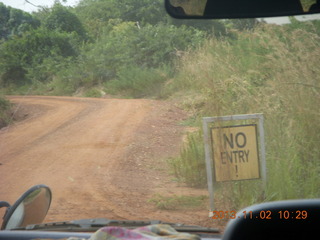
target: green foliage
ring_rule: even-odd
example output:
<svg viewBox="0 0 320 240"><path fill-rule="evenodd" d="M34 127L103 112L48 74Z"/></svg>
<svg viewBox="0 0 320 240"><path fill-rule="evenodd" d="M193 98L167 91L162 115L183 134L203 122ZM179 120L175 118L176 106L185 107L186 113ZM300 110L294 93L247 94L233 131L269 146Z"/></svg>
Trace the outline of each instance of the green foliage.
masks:
<svg viewBox="0 0 320 240"><path fill-rule="evenodd" d="M203 31L209 34L212 34L217 37L226 36L228 35L224 23L218 20L186 20L176 19L169 17L165 10L164 5L162 0L120 0L122 1L114 0L105 1L103 0L82 0L75 9L75 11L88 30L95 37L99 37L104 27L113 19L120 19L126 22L133 22L142 27L149 25L156 25L163 24L168 26L172 25L176 27L180 27L183 26L189 28L191 27L195 29Z"/></svg>
<svg viewBox="0 0 320 240"><path fill-rule="evenodd" d="M111 81L106 84L106 91L112 94L121 94L121 95L133 98L137 98L154 96L159 97L161 96L162 83L166 80L166 75L159 70L153 69L143 69L133 66L135 67L130 67L121 69L117 75L117 79Z"/></svg>
<svg viewBox="0 0 320 240"><path fill-rule="evenodd" d="M204 146L202 142L202 137L200 133L193 133L189 134L186 142L181 150L179 157L175 158L168 159L168 162L172 169L175 176L181 181L186 182L189 186L198 187L202 187L206 186L207 181L206 176L205 159L204 150Z"/></svg>
<svg viewBox="0 0 320 240"><path fill-rule="evenodd" d="M183 20L177 19L171 18L173 19L170 19L169 23L178 27L183 26L190 28L191 27L198 30L202 31L211 36L217 38L226 37L230 37L230 34L227 29L227 24L222 20L200 20L202 19L193 20L187 19L189 20Z"/></svg>
<svg viewBox="0 0 320 240"><path fill-rule="evenodd" d="M3 97L0 96L0 128L1 128L7 125L10 121L10 110L11 106L10 102Z"/></svg>
<svg viewBox="0 0 320 240"><path fill-rule="evenodd" d="M202 32L184 27L178 28L173 26L159 25L147 25L141 28L137 27L135 23L131 22L123 22L113 26L111 31L102 37L100 41L93 45L91 52L91 55L95 55L98 61L103 61L105 65L114 70L126 65L138 65L142 67L158 67L170 61L175 55L177 51L182 51L190 47L197 47L203 40L204 35Z"/></svg>
<svg viewBox="0 0 320 240"><path fill-rule="evenodd" d="M266 192L262 192L260 183L248 182L226 184L228 190L218 185L222 202L229 198L229 209L265 200L312 197L320 197L319 160L320 124L318 120L320 100L319 82L320 21L300 22L292 17L291 24L284 26L270 26L258 23L255 19L216 21L195 21L171 19L164 12L162 0L82 0L76 8L66 8L57 2L51 9L44 9L33 15L8 7L0 2L0 86L9 89L10 93L24 92L32 86L34 94L71 95L81 90L85 96L100 97L102 92L96 86L104 86L106 91L113 94L121 94L127 97L163 97L164 93L179 97L179 101L193 113L193 123L203 116L216 116L260 112L264 112L267 149L268 183ZM168 160L176 177L191 186L202 186L206 184L203 143L200 133L189 135L179 157ZM175 208L183 201L177 196L170 198L157 196L152 201L161 208ZM7 111L9 106L6 101L0 98L0 118L4 119L1 114ZM304 8L308 9L315 0L303 0Z"/></svg>
<svg viewBox="0 0 320 240"><path fill-rule="evenodd" d="M161 0L120 0L116 1L118 9L121 9L121 13L122 13L120 17L125 21L140 22L142 25L149 24L155 25L161 22L165 22L168 17L163 6L163 1Z"/></svg>
<svg viewBox="0 0 320 240"><path fill-rule="evenodd" d="M35 78L39 81L45 81L52 75L51 71L58 65L62 58L77 56L77 50L75 49L76 45L71 45L72 37L65 33L55 33L42 28L30 31L24 34L20 37L16 37L9 40L0 45L0 83L5 86L12 84L17 84L19 85L27 83L33 78Z"/></svg>
<svg viewBox="0 0 320 240"><path fill-rule="evenodd" d="M290 21L292 23L287 25L284 27L289 31L294 31L298 29L303 29L311 33L316 33L319 37L320 35L320 21L316 20L313 21L303 22L298 21L295 17L290 17Z"/></svg>
<svg viewBox="0 0 320 240"><path fill-rule="evenodd" d="M155 194L152 198L147 201L153 203L154 203L158 209L165 210L186 210L204 208L207 198L207 196L193 196L181 195L167 196L163 196L159 194Z"/></svg>
<svg viewBox="0 0 320 240"><path fill-rule="evenodd" d="M84 96L86 97L90 97L99 98L102 96L101 90L100 90L96 88L93 88L89 89L89 90L85 92Z"/></svg>
<svg viewBox="0 0 320 240"><path fill-rule="evenodd" d="M7 40L7 39L16 35L21 35L26 32L40 26L40 22L34 18L29 14L21 10L9 7L7 7L2 3L0 1L0 40L2 39Z"/></svg>
<svg viewBox="0 0 320 240"><path fill-rule="evenodd" d="M70 11L65 7L59 3L55 3L53 7L50 10L50 12L45 19L43 23L44 27L52 31L64 32L71 33L76 33L82 41L87 39L85 30L82 24L76 15Z"/></svg>
<svg viewBox="0 0 320 240"><path fill-rule="evenodd" d="M85 40L87 39L86 32L82 24L79 19L75 14L68 10L68 8L63 6L59 3L56 2L52 8L51 7L50 12L48 15L45 19L43 25L48 29L52 31L64 32L71 33L75 33L79 36L80 40Z"/></svg>
<svg viewBox="0 0 320 240"><path fill-rule="evenodd" d="M101 0L82 0L76 8L75 10L84 23L94 36L99 36L102 28L106 26L111 19L121 19L122 21L139 23L140 26L145 26L143 25L150 24L155 25L161 22L166 23L169 18L166 13L163 4L162 0L117 0L111 0L107 1Z"/></svg>
<svg viewBox="0 0 320 240"><path fill-rule="evenodd" d="M120 11L116 7L116 1L108 1L86 0L82 0L75 9L77 15L81 21L92 37L96 39L101 36L104 31L103 30L108 24L110 19L120 19Z"/></svg>
<svg viewBox="0 0 320 240"><path fill-rule="evenodd" d="M2 112L8 110L10 107L10 102L4 98L2 97L0 97L0 111Z"/></svg>
<svg viewBox="0 0 320 240"><path fill-rule="evenodd" d="M260 22L256 19L254 18L250 18L252 19L236 19L228 20L231 22L232 26L233 29L237 29L241 31L247 30L251 30L258 26Z"/></svg>
<svg viewBox="0 0 320 240"><path fill-rule="evenodd" d="M238 33L234 40L229 39L225 41L211 39L199 50L185 55L179 64L179 72L174 80L167 86L173 94L182 90L187 96L180 102L187 101L191 104L197 104L200 108L195 106L197 116L217 116L263 112L265 117L265 131L267 147L267 160L268 180L266 192L261 189L261 184L249 181L235 184L227 184L228 190L219 189L223 199L233 198L237 201L231 201L232 207L239 208L260 201L269 200L299 198L316 198L320 196L320 166L319 162L320 154L318 146L320 142L320 123L318 119L318 111L320 103L320 70L318 66L320 41L316 26L318 22L306 23L290 26L261 26L250 32ZM196 164L198 153L190 153L194 163L182 163L179 172L187 171L192 164ZM202 103L187 100L191 91L201 96ZM192 149L191 145L197 145L189 142L188 148ZM198 144L203 141L199 138ZM184 156L182 151L180 158Z"/></svg>
<svg viewBox="0 0 320 240"><path fill-rule="evenodd" d="M42 91L48 94L71 94L81 87L91 88L111 80L115 83L120 77L126 82L111 89L133 96L151 96L151 89L157 89L164 80L155 70L157 68L164 69L175 59L189 49L198 47L207 35L204 31L198 30L201 24L196 24L192 27L177 22L173 25L168 25L172 20L165 14L163 5L161 0L151 0L135 1L123 0L119 1L83 0L75 9L64 7L57 1L53 7L41 10L33 15L41 21L41 29L30 29L20 36L12 39L1 44L0 75L0 80L3 86L33 84L33 92L38 93ZM127 89L130 85L128 79L124 80L122 72L129 66L144 70L140 74L143 79L135 80L134 88L131 92ZM89 39L83 25L87 28L93 38L88 41L82 41ZM147 75L154 72L153 81L146 81ZM157 91L154 95L158 97L161 93ZM146 86L143 91L142 83Z"/></svg>
<svg viewBox="0 0 320 240"><path fill-rule="evenodd" d="M56 78L65 78L71 85L75 89L81 86L89 87L113 80L107 87L109 92L121 92L128 96L133 97L150 96L154 90L154 95L159 96L159 87L166 78L154 69L158 68L163 69L177 57L177 52L196 47L203 41L204 34L202 32L184 27L167 26L162 24L155 26L147 25L140 28L134 22L123 22L120 20L110 20L103 35L95 42L87 45L82 49L82 53L75 62L70 64L67 70L63 70L56 74Z"/></svg>

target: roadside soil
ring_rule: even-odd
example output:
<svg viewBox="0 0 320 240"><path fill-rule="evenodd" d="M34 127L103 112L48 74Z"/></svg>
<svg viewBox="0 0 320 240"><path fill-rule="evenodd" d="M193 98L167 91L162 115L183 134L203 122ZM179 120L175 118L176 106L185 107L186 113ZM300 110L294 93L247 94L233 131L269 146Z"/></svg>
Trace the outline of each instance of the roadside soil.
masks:
<svg viewBox="0 0 320 240"><path fill-rule="evenodd" d="M164 196L185 195L208 195L207 190L203 189L188 188L181 183L174 181L174 176L170 175L166 159L178 155L186 129L178 123L187 118L187 114L169 102L152 100L102 99L67 97L53 97L31 96L26 97L10 96L10 101L14 102L16 109L15 116L19 116L22 120L0 130L0 199L13 203L24 192L33 185L40 184L46 184L51 188L53 195L51 207L45 220L47 222L92 218L100 218L136 220L159 220L212 227L218 227L208 217L208 209L160 210L149 200L157 194Z"/></svg>

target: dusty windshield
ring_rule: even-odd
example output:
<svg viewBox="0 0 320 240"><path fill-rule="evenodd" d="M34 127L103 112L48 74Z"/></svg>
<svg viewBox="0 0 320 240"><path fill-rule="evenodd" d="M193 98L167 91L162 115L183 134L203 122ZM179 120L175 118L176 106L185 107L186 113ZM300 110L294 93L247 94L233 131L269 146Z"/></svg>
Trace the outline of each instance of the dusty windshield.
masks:
<svg viewBox="0 0 320 240"><path fill-rule="evenodd" d="M179 20L170 18L165 12L162 0L80 0L73 7L60 0L49 6L37 6L34 11L19 10L7 3L0 2L0 165L0 199L12 203L25 191L35 184L45 184L51 188L53 195L52 205L45 220L47 222L92 218L140 220L152 219L213 227L224 226L235 211L252 204L283 199L319 198L320 192L320 124L319 117L320 95L320 21L294 17L274 20L269 19L217 20ZM264 131L266 179L261 179L261 173L251 180L229 180L223 176L219 182L213 175L214 209L211 209L206 168L202 117L261 113L264 118ZM244 146L243 135L237 135L240 140L234 143L229 139L230 145ZM237 152L239 161L249 155L249 151ZM253 121L240 121L235 125L253 125ZM225 155L222 164L234 161ZM24 6L31 5L31 1L25 1Z"/></svg>

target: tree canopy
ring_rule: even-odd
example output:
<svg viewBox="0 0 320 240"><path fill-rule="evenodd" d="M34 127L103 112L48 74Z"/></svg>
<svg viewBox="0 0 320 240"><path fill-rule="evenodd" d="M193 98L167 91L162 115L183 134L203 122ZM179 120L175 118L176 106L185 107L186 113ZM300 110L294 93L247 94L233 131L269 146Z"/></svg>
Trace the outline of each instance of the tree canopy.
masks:
<svg viewBox="0 0 320 240"><path fill-rule="evenodd" d="M20 35L25 32L38 27L40 26L40 21L36 19L30 14L18 9L7 7L2 3L0 1L0 40L2 39L6 40L10 37L14 36L15 35Z"/></svg>
<svg viewBox="0 0 320 240"><path fill-rule="evenodd" d="M76 7L65 7L57 0L51 8L40 7L39 11L31 14L0 4L0 25L2 42L0 42L0 82L5 86L31 84L35 85L41 83L51 85L59 85L62 91L67 88L69 93L82 86L92 86L114 80L123 75L124 69L131 69L136 74L139 68L143 73L151 73L147 69L168 68L185 52L198 48L206 38L231 38L230 27L242 31L257 27L257 20L237 21L226 21L210 20L206 21L186 20L179 21L171 18L166 14L162 0L81 0Z"/></svg>

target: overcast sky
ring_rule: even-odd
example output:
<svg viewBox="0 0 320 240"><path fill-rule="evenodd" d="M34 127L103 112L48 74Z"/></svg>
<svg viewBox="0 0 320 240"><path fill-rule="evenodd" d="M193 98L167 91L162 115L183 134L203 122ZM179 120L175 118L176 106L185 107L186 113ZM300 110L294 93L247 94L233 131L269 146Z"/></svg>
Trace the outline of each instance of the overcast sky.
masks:
<svg viewBox="0 0 320 240"><path fill-rule="evenodd" d="M26 2L25 0L0 0L0 2L4 3L5 5L9 6L23 10L27 12L37 11L38 9L37 7L33 6L34 5L38 5L50 7L54 4L54 0L28 0L32 5ZM78 2L78 0L67 0L67 2L65 3L62 4L64 5L73 6L77 4Z"/></svg>

